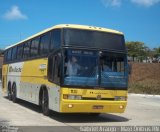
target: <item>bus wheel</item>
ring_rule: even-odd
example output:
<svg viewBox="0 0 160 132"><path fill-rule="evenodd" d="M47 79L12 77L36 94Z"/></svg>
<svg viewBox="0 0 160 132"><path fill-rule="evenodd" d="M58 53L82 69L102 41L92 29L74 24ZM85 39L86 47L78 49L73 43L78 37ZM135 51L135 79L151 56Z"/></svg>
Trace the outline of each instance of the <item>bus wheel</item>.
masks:
<svg viewBox="0 0 160 132"><path fill-rule="evenodd" d="M12 100L12 96L11 87L11 83L9 83L8 86L8 99L11 100Z"/></svg>
<svg viewBox="0 0 160 132"><path fill-rule="evenodd" d="M44 115L48 116L50 111L49 108L49 104L48 93L46 89L43 90L42 99L42 111Z"/></svg>
<svg viewBox="0 0 160 132"><path fill-rule="evenodd" d="M12 99L15 104L17 101L17 93L16 84L14 83L12 87Z"/></svg>
<svg viewBox="0 0 160 132"><path fill-rule="evenodd" d="M100 115L100 113L89 113L89 115L92 115L90 116L96 117Z"/></svg>

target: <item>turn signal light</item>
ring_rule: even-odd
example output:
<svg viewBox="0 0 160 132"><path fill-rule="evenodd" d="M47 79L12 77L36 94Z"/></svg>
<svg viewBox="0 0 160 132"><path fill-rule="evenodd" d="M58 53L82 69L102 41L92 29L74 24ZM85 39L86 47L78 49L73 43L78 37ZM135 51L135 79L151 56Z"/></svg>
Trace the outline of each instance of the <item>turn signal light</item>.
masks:
<svg viewBox="0 0 160 132"><path fill-rule="evenodd" d="M74 106L72 104L68 104L68 108L72 108Z"/></svg>
<svg viewBox="0 0 160 132"><path fill-rule="evenodd" d="M125 107L122 105L120 105L119 108L122 109Z"/></svg>

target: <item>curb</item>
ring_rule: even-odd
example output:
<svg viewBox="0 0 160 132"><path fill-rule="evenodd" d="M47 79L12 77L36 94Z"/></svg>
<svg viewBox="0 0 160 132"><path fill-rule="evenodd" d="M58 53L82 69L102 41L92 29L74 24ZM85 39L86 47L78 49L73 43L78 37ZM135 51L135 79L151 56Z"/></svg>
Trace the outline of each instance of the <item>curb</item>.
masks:
<svg viewBox="0 0 160 132"><path fill-rule="evenodd" d="M128 95L132 96L136 96L147 97L156 98L160 98L160 95L156 95L144 94L140 94L128 93Z"/></svg>

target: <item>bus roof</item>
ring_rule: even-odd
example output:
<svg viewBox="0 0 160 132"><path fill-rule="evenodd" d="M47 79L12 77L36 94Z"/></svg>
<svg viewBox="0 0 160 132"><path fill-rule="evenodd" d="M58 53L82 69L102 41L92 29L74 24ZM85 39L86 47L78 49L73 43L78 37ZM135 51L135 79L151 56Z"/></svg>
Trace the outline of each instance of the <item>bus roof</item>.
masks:
<svg viewBox="0 0 160 132"><path fill-rule="evenodd" d="M21 41L9 46L5 48L5 50L17 45L33 38L42 34L44 34L44 33L49 31L53 29L67 28L80 29L88 30L97 31L112 33L116 34L123 35L123 33L116 30L109 29L100 27L92 26L83 25L71 24L58 24L60 25L56 25L52 27L46 29L27 38Z"/></svg>

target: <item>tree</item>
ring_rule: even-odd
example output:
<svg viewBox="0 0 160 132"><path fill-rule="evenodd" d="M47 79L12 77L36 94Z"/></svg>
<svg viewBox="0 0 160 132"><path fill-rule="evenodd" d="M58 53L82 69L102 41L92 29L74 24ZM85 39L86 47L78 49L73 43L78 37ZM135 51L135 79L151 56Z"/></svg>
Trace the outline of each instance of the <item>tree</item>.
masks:
<svg viewBox="0 0 160 132"><path fill-rule="evenodd" d="M156 48L153 49L154 53L153 56L156 58L160 57L160 47Z"/></svg>
<svg viewBox="0 0 160 132"><path fill-rule="evenodd" d="M132 59L134 62L136 57L137 59L137 60L142 62L142 60L146 59L147 55L147 50L148 52L149 48L145 46L143 42L136 41L132 41L130 42L126 42L126 46L128 50L128 56L132 57Z"/></svg>
<svg viewBox="0 0 160 132"><path fill-rule="evenodd" d="M0 49L0 53L1 55L4 50L2 49Z"/></svg>

